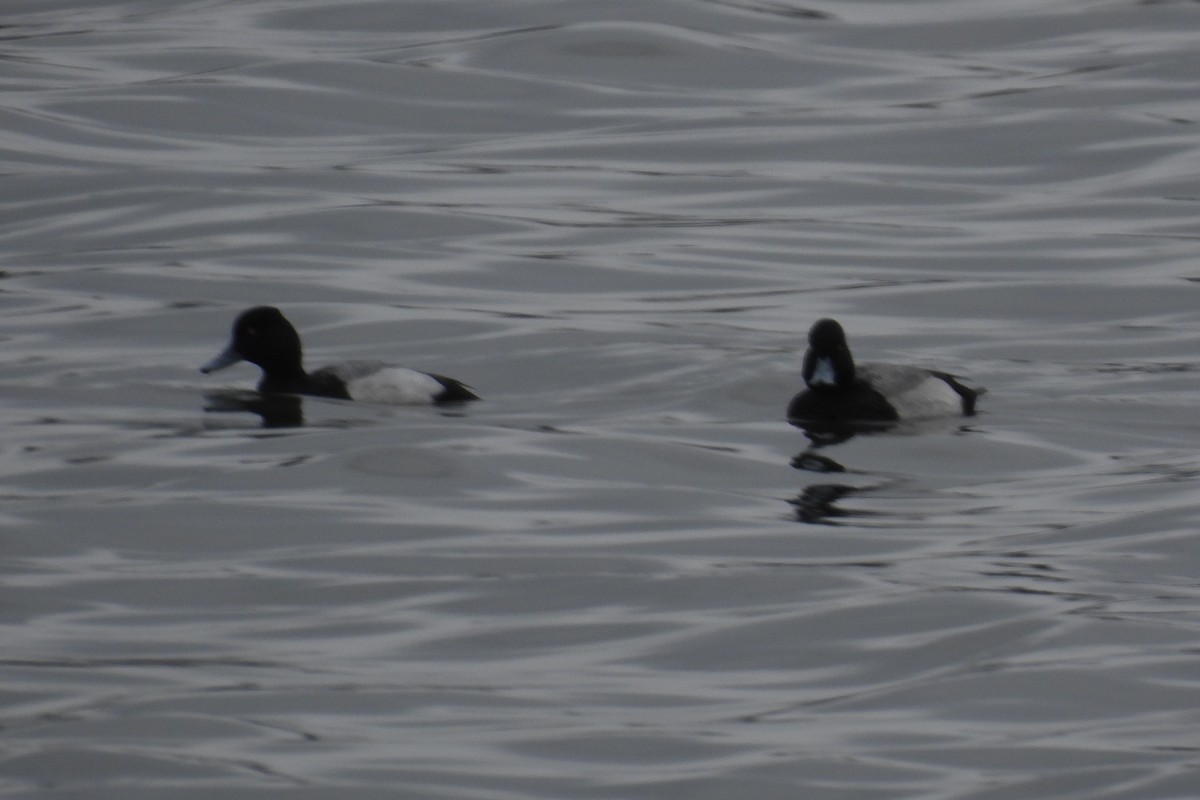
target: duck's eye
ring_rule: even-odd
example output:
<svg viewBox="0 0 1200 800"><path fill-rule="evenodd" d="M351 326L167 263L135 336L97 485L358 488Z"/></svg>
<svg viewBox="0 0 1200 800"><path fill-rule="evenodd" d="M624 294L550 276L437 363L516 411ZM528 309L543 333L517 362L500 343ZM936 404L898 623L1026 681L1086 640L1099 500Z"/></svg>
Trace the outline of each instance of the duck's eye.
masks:
<svg viewBox="0 0 1200 800"><path fill-rule="evenodd" d="M244 333L250 337L257 337L259 331L255 328L251 327L246 329L245 329Z"/></svg>

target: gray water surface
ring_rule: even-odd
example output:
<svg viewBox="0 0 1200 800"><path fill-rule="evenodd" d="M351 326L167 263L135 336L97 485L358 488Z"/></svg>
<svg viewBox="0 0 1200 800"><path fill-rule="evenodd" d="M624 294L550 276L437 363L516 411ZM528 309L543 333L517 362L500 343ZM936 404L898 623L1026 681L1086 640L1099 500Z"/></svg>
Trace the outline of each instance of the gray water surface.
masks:
<svg viewBox="0 0 1200 800"><path fill-rule="evenodd" d="M1200 3L1088 0L919 2L420 2L305 0L9 2L0 34L0 337L2 355L0 797L392 797L466 800L871 798L1140 800L1195 797L1200 773L1200 587L1197 389ZM784 421L809 325L823 315L841 319L860 358L936 366L989 389L975 418L923 422L816 445ZM312 366L344 358L384 359L461 378L486 399L461 409L393 408L306 397L282 419L254 404L252 367L199 375L245 306L277 304L300 328Z"/></svg>

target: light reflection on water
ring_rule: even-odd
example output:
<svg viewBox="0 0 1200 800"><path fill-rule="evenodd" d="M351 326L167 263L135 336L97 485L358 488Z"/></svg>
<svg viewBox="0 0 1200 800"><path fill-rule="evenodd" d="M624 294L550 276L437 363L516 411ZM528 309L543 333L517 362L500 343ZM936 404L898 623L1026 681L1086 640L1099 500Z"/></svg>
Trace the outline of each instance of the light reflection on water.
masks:
<svg viewBox="0 0 1200 800"><path fill-rule="evenodd" d="M3 477L5 741L0 789L6 796L297 791L437 797L896 797L1176 797L1194 794L1197 609L1194 308L1194 44L1200 6L1190 3L859 4L830 8L790 4L164 3L150 0L67 11L44 5L11 10L0 46L6 64L0 335L5 345ZM989 387L978 416L816 442L783 421L809 324L821 315L845 318L864 357L949 369ZM372 357L463 377L486 399L454 413L313 399L263 402L249 368L205 378L194 371L224 340L232 313L260 302L282 306L302 330L311 362Z"/></svg>

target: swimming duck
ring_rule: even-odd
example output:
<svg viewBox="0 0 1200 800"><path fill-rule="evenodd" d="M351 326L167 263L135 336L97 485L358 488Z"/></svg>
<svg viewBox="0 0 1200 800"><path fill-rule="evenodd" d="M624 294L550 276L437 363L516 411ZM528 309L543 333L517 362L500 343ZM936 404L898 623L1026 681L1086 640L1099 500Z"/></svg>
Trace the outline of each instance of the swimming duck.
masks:
<svg viewBox="0 0 1200 800"><path fill-rule="evenodd" d="M463 402L480 398L459 380L377 362L351 361L308 372L303 368L301 342L297 331L276 307L260 306L243 311L233 323L231 340L224 350L201 368L201 372L208 374L244 360L257 365L263 371L257 390L265 394L295 394L393 404L441 404Z"/></svg>
<svg viewBox="0 0 1200 800"><path fill-rule="evenodd" d="M825 318L814 323L809 332L809 347L804 357L802 373L807 388L796 395L788 405L788 420L797 421L832 422L868 421L882 422L952 415L972 416L975 412L976 399L986 390L967 387L950 374L911 366L871 363L855 364L842 327L836 320Z"/></svg>

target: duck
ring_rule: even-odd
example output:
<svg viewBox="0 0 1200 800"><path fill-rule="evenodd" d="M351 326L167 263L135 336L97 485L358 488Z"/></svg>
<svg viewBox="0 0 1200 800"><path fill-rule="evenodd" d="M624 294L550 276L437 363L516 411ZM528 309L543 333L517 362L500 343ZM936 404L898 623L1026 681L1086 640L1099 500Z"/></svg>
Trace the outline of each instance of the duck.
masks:
<svg viewBox="0 0 1200 800"><path fill-rule="evenodd" d="M974 416L977 399L987 390L966 386L949 373L912 366L877 363L855 364L843 328L835 319L823 318L813 324L808 333L808 347L803 360L802 374L806 388L793 397L787 409L788 420L833 423L856 422L889 422L950 416Z"/></svg>
<svg viewBox="0 0 1200 800"><path fill-rule="evenodd" d="M304 368L300 337L295 328L277 307L257 306L241 312L233 323L231 339L224 350L199 369L202 373L209 374L243 361L251 362L263 371L257 389L261 394L292 394L389 404L454 404L480 399L473 390L456 379L373 361L351 361L327 366L308 373Z"/></svg>

